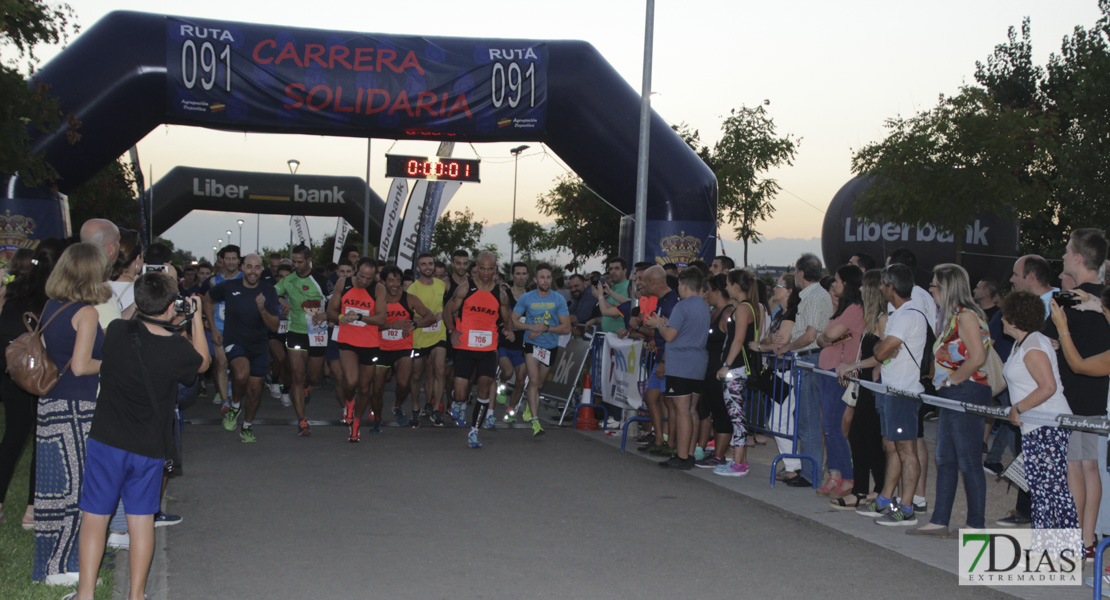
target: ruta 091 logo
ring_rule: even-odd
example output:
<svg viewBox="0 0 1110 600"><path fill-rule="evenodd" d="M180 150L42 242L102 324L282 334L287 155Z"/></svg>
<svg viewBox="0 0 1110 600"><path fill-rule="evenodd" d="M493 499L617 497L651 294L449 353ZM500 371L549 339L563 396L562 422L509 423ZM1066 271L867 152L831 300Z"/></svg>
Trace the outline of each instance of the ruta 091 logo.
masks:
<svg viewBox="0 0 1110 600"><path fill-rule="evenodd" d="M1080 529L1032 529L1024 530L1002 529L961 529L960 533L959 562L959 585L988 585L992 586L1011 585L1029 586L1080 585L1082 580L1083 548Z"/></svg>

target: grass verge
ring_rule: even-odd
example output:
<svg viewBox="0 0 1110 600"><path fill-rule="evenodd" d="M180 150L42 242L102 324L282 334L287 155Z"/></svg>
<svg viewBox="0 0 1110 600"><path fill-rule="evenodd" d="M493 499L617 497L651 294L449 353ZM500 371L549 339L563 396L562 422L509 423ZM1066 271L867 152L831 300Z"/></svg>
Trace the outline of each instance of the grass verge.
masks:
<svg viewBox="0 0 1110 600"><path fill-rule="evenodd" d="M9 487L3 507L4 523L0 524L0 597L15 600L57 600L74 589L60 586L49 586L31 581L31 574L34 549L34 533L22 529L21 520L25 510L28 493L32 439L28 443L21 456ZM99 600L110 600L114 587L114 570L102 567L99 575L104 584L97 587L95 598ZM5 409L0 402L0 432L6 428ZM105 563L111 560L127 560L127 552L118 552L115 559L106 559Z"/></svg>

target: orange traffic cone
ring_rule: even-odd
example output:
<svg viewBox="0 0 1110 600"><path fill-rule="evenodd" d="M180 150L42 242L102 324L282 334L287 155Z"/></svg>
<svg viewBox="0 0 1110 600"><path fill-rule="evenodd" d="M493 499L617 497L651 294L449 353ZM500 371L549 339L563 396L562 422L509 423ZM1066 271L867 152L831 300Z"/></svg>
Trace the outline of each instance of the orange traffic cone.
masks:
<svg viewBox="0 0 1110 600"><path fill-rule="evenodd" d="M587 407L578 411L578 415L576 428L582 430L598 430L600 426L592 407ZM592 403L591 377L587 372L584 379L584 383L581 398L581 404L588 404Z"/></svg>

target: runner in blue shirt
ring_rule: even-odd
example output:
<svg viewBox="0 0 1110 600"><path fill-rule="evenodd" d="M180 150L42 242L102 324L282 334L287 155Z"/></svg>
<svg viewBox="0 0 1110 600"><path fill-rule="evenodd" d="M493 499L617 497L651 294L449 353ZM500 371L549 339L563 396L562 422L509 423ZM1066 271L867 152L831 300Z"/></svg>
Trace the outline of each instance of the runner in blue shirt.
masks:
<svg viewBox="0 0 1110 600"><path fill-rule="evenodd" d="M254 253L244 259L242 277L217 284L204 297L205 312L211 315L217 303L225 305L226 318L224 330L218 341L231 366L234 399L222 422L226 430L233 431L236 427L242 398L247 398L241 440L247 443L256 441L251 422L258 408L261 387L269 365L269 332L278 330L281 308L272 285L260 281L263 269L260 257Z"/></svg>
<svg viewBox="0 0 1110 600"><path fill-rule="evenodd" d="M560 335L570 333L572 324L565 298L551 290L552 280L552 267L546 263L539 263L536 267L534 278L537 288L524 294L518 299L509 323L518 330L528 331L524 336L525 365L530 383L526 389L532 420L533 435L542 435L544 431L538 420L539 398L540 390L555 359Z"/></svg>

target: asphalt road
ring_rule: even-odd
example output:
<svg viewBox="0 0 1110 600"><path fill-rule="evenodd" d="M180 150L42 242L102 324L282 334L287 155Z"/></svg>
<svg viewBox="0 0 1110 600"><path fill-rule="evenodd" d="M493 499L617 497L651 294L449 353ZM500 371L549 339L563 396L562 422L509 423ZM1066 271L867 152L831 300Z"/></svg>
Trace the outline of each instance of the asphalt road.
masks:
<svg viewBox="0 0 1110 600"><path fill-rule="evenodd" d="M311 438L298 438L293 425L256 425L258 443L249 445L217 425L188 425L185 436L185 475L170 481L165 509L184 516L183 524L158 530L160 543L148 591L151 598L193 599L394 598L428 599L615 598L675 599L686 598L1011 598L993 589L957 586L955 575L687 473L665 471L651 462L574 431L549 425L547 435L535 438L524 428L481 433L485 448L470 451L465 444L465 430L455 428L387 429L379 436L364 434L361 444L348 444L345 426L315 426ZM309 407L310 416L334 418L333 402L318 401ZM288 417L272 400L261 416ZM209 404L192 409L195 414L216 411ZM767 485L750 477L743 485Z"/></svg>

